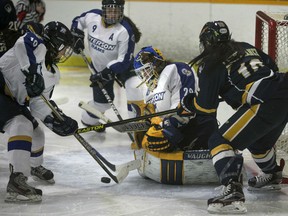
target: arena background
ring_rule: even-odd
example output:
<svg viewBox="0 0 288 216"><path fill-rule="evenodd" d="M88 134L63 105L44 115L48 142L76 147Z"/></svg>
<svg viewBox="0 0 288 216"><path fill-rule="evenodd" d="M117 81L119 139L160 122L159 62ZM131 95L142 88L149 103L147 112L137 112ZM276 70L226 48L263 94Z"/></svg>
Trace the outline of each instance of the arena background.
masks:
<svg viewBox="0 0 288 216"><path fill-rule="evenodd" d="M270 12L288 12L288 0L272 0L268 1L254 0L173 0L157 0L126 0L125 9L125 15L129 16L135 22L142 32L142 38L136 47L135 52L139 51L143 46L152 45L161 49L167 58L177 60L188 61L198 54L198 36L201 29L207 21L218 20L222 20L227 23L232 33L232 36L235 40L244 41L254 44L255 32L255 15L258 10ZM96 8L101 8L101 0L44 0L47 8L43 23L44 24L50 21L60 21L70 27L72 19L83 12ZM78 56L73 56L64 64L74 66L85 65L82 59ZM14 4L18 0L13 0Z"/></svg>

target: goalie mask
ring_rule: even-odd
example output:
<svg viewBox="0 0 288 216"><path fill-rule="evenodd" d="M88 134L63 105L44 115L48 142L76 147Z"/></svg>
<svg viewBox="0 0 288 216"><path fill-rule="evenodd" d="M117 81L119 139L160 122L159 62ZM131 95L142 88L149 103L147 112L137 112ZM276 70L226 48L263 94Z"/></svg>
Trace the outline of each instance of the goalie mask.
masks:
<svg viewBox="0 0 288 216"><path fill-rule="evenodd" d="M44 43L47 49L46 59L52 63L61 63L65 61L70 57L73 52L72 45L73 47L73 37L70 31L64 24L60 22L53 21L48 23L44 26Z"/></svg>
<svg viewBox="0 0 288 216"><path fill-rule="evenodd" d="M146 85L150 91L153 91L157 86L158 81L159 77L160 74L167 64L167 63L162 54L161 51L151 46L149 46L141 49L141 50L136 56L134 60L134 65L135 71L138 77L142 80L141 84L146 83Z"/></svg>
<svg viewBox="0 0 288 216"><path fill-rule="evenodd" d="M207 22L203 27L199 36L200 42L200 51L202 52L203 50L208 48L217 43L219 43L229 41L231 40L231 36L229 30L229 29L225 22L221 21L216 21L212 22Z"/></svg>
<svg viewBox="0 0 288 216"><path fill-rule="evenodd" d="M106 25L112 25L121 22L124 16L124 8L125 0L102 0L102 9L103 13L102 16Z"/></svg>

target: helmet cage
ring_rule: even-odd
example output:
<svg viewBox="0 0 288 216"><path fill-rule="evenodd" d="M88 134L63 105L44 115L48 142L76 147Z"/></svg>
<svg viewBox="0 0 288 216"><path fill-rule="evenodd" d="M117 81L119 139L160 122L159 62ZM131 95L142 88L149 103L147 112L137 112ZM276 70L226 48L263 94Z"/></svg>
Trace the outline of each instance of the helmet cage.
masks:
<svg viewBox="0 0 288 216"><path fill-rule="evenodd" d="M135 70L136 75L141 79L142 83L145 83L147 87L150 91L153 91L157 86L158 81L159 77L159 76L158 72L154 69L155 67L152 62L149 62L136 69Z"/></svg>
<svg viewBox="0 0 288 216"><path fill-rule="evenodd" d="M111 25L121 22L124 16L124 5L110 4L106 4L108 5L103 5L102 8L103 13L102 14L104 21L106 24Z"/></svg>

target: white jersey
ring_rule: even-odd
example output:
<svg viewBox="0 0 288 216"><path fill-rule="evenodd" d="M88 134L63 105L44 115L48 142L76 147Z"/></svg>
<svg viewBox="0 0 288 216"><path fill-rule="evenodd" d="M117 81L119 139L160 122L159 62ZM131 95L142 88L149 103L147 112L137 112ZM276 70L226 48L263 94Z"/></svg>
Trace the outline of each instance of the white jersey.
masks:
<svg viewBox="0 0 288 216"><path fill-rule="evenodd" d="M11 96L21 105L27 104L28 96L25 85L25 76L21 70L27 70L31 64L41 64L42 68L42 72L45 84L45 89L43 92L43 94L48 100L52 93L55 84L59 83L60 75L59 71L57 66L53 66L53 73L47 70L45 63L46 48L44 44L42 39L29 32L24 35L17 40L13 48L7 51L0 59L0 71L2 72L7 88L5 92L6 94ZM43 121L47 115L51 114L51 110L44 102L40 97L34 97L29 99L29 105L31 112L33 116L38 118Z"/></svg>
<svg viewBox="0 0 288 216"><path fill-rule="evenodd" d="M197 77L190 67L187 64L178 62L179 63L172 63L166 66L161 73L158 80L157 86L152 93L148 88L146 95L145 102L154 104L157 112L163 111L176 108L182 98L189 93L195 93L198 85L198 81Z"/></svg>
<svg viewBox="0 0 288 216"><path fill-rule="evenodd" d="M90 53L92 61L96 71L100 72L106 68L106 67L112 70L116 74L124 72L128 70L132 63L135 46L135 40L133 32L131 27L128 22L124 20L114 25L105 28L102 18L102 10L95 9L90 11L86 12L79 16L73 19L72 24L72 28L77 28L81 30L87 29L87 36L89 48Z"/></svg>

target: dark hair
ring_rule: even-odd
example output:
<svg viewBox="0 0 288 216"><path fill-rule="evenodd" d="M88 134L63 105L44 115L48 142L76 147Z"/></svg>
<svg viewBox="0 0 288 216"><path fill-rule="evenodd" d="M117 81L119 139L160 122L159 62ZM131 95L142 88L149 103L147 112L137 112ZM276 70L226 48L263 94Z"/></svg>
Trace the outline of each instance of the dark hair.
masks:
<svg viewBox="0 0 288 216"><path fill-rule="evenodd" d="M135 36L135 43L138 43L139 42L142 35L142 34L139 29L133 21L128 17L124 15L124 18L122 18L126 21L131 25L133 32Z"/></svg>
<svg viewBox="0 0 288 216"><path fill-rule="evenodd" d="M233 41L235 40L231 40L226 42L216 43L211 46L210 47L205 49L202 53L193 59L188 63L191 67L192 66L200 60L202 61L200 62L208 62L207 66L209 67L208 70L218 65L223 63L226 65L235 60L245 55L245 50L238 44L240 43Z"/></svg>

